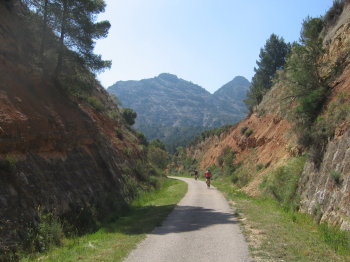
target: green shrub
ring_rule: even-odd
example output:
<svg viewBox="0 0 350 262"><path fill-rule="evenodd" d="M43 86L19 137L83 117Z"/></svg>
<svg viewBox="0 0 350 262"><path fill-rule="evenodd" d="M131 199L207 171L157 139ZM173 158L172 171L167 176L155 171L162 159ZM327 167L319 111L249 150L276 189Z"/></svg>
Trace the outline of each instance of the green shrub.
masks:
<svg viewBox="0 0 350 262"><path fill-rule="evenodd" d="M246 133L245 132L249 129L247 128L249 127L245 126L241 128L240 131L240 132L242 135Z"/></svg>
<svg viewBox="0 0 350 262"><path fill-rule="evenodd" d="M149 144L149 143L146 137L142 132L138 131L135 132L137 133L135 133L137 137L138 138L141 145L148 146Z"/></svg>
<svg viewBox="0 0 350 262"><path fill-rule="evenodd" d="M133 172L134 171L127 167L124 167L123 169L122 180L123 180L122 187L122 194L127 203L130 203L137 195L140 187L139 183L135 178Z"/></svg>
<svg viewBox="0 0 350 262"><path fill-rule="evenodd" d="M150 146L148 149L147 157L150 162L157 167L163 170L165 169L170 162L170 158L169 154L165 151L158 147Z"/></svg>
<svg viewBox="0 0 350 262"><path fill-rule="evenodd" d="M161 188L162 184L162 180L163 180L161 177L157 176L150 176L149 179L149 181L154 188L157 189Z"/></svg>
<svg viewBox="0 0 350 262"><path fill-rule="evenodd" d="M238 187L242 187L246 186L249 182L251 178L251 174L247 167L241 163L239 163L235 165L235 170L231 173L230 177L232 182L238 186Z"/></svg>
<svg viewBox="0 0 350 262"><path fill-rule="evenodd" d="M120 118L120 113L115 109L111 109L107 111L107 113L108 117L114 120L117 120L117 122Z"/></svg>
<svg viewBox="0 0 350 262"><path fill-rule="evenodd" d="M122 129L116 128L115 132L118 139L119 138L121 140L123 140L124 136L122 131L120 130Z"/></svg>
<svg viewBox="0 0 350 262"><path fill-rule="evenodd" d="M38 211L38 216L39 222L37 225L29 227L26 234L25 239L25 250L31 252L45 252L50 248L56 245L60 245L62 240L64 236L62 223L60 222L59 218L52 214L53 213L45 212L39 208Z"/></svg>
<svg viewBox="0 0 350 262"><path fill-rule="evenodd" d="M95 109L100 112L104 111L105 108L101 101L97 98L93 96L90 96L86 98L86 101Z"/></svg>
<svg viewBox="0 0 350 262"><path fill-rule="evenodd" d="M299 205L299 196L297 195L297 191L299 179L303 170L304 166L306 160L305 157L297 157L291 159L287 164L276 169L267 175L261 185L265 192L274 198L284 206L289 209L296 210Z"/></svg>
<svg viewBox="0 0 350 262"><path fill-rule="evenodd" d="M136 112L130 108L124 108L122 112L122 115L126 123L131 126L135 123L135 120L137 116Z"/></svg>
<svg viewBox="0 0 350 262"><path fill-rule="evenodd" d="M338 171L334 170L333 169L330 173L331 176L335 182L335 183L339 185L341 182L341 173Z"/></svg>
<svg viewBox="0 0 350 262"><path fill-rule="evenodd" d="M232 150L231 147L227 146L225 147L224 147L220 155L218 156L217 161L218 166L221 167L225 168L229 167L233 165L233 162L235 158L235 151Z"/></svg>
<svg viewBox="0 0 350 262"><path fill-rule="evenodd" d="M127 156L132 156L133 152L133 149L130 147L127 146L123 148L123 153Z"/></svg>
<svg viewBox="0 0 350 262"><path fill-rule="evenodd" d="M17 166L17 160L14 156L10 155L6 155L4 159L1 161L0 162L0 169L5 171L12 172L16 170Z"/></svg>
<svg viewBox="0 0 350 262"><path fill-rule="evenodd" d="M254 132L253 129L248 129L247 131L246 129L245 136L247 137L251 136L253 133Z"/></svg>

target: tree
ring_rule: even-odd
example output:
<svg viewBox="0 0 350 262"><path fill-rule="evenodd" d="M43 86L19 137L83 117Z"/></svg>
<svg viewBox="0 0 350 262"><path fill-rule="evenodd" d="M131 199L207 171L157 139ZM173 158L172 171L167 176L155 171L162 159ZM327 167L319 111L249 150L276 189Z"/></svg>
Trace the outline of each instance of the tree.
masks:
<svg viewBox="0 0 350 262"><path fill-rule="evenodd" d="M122 114L123 117L127 124L131 126L135 123L135 120L137 116L137 113L131 109L129 108L124 108Z"/></svg>
<svg viewBox="0 0 350 262"><path fill-rule="evenodd" d="M274 34L273 33L266 42L265 46L260 51L259 57L259 61L256 62L258 67L254 68L255 74L252 79L251 87L247 95L248 98L244 101L250 110L252 111L254 106L260 103L265 93L271 88L272 84L272 80L277 70L283 69L288 55L290 52L290 44L286 44L283 39Z"/></svg>
<svg viewBox="0 0 350 262"><path fill-rule="evenodd" d="M287 80L290 91L290 98L297 100L297 105L295 109L295 119L302 125L306 127L311 125L321 109L327 94L328 87L326 79L325 79L320 76L322 64L320 58L324 52L322 45L322 40L319 36L323 28L323 21L319 18L311 18L309 17L304 20L300 39L300 44L295 44L292 49L292 53L287 62Z"/></svg>
<svg viewBox="0 0 350 262"><path fill-rule="evenodd" d="M286 77L289 94L287 98L291 99L290 103L294 105L291 116L295 126L294 128L298 137L298 143L310 149L310 157L318 168L321 162L322 156L328 140L329 134L327 134L326 128L320 128L314 125L315 120L321 111L329 93L328 79L321 75L322 68L324 68L324 64L321 59L324 53L322 45L322 38L319 36L323 28L323 20L319 18L312 18L308 17L303 23L303 27L301 32L300 43L293 46L291 55L287 62L286 71Z"/></svg>
<svg viewBox="0 0 350 262"><path fill-rule="evenodd" d="M66 47L74 51L86 66L93 71L100 71L111 66L111 61L103 61L100 55L93 54L93 50L95 44L94 40L106 37L111 24L107 21L96 22L96 17L99 13L103 12L105 8L105 4L104 0L52 0L55 7L53 9L55 13L54 17L56 18L55 29L59 35L59 41L58 56L55 75L59 75L62 70L63 63L63 59L66 53Z"/></svg>
<svg viewBox="0 0 350 262"><path fill-rule="evenodd" d="M58 39L57 56L57 60L55 72L56 76L60 74L64 65L64 58L69 55L91 70L96 72L101 71L111 66L111 61L106 61L102 60L101 56L93 53L94 46L96 40L107 36L111 24L107 21L96 22L97 15L104 11L106 5L104 0L21 0L27 5L29 9L35 12L42 20L42 32L39 50L42 63L43 62L49 28L57 35Z"/></svg>

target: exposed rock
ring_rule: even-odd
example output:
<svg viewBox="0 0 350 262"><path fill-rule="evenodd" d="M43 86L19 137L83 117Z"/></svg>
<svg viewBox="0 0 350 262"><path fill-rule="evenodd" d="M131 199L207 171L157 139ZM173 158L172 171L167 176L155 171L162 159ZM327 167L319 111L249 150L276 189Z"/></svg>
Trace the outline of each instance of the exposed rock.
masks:
<svg viewBox="0 0 350 262"><path fill-rule="evenodd" d="M299 191L301 194L301 210L311 214L319 212L321 221L326 221L334 225L337 224L341 225L342 230L349 228L350 214L350 133L350 129L348 129L343 136L329 142L321 165L319 169L316 168L314 164L310 162L306 163L300 183Z"/></svg>

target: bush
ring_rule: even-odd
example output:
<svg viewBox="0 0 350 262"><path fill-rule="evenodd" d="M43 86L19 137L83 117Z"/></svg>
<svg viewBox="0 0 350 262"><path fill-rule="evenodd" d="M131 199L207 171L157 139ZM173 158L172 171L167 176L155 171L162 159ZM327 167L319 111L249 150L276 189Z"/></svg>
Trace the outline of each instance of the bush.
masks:
<svg viewBox="0 0 350 262"><path fill-rule="evenodd" d="M248 167L244 166L241 162L235 165L235 170L230 174L231 181L239 187L243 187L249 183L251 177L250 174L252 173L246 168Z"/></svg>
<svg viewBox="0 0 350 262"><path fill-rule="evenodd" d="M131 126L135 123L135 118L136 120L137 115L135 111L129 108L124 108L122 112L122 115L126 123Z"/></svg>
<svg viewBox="0 0 350 262"><path fill-rule="evenodd" d="M148 152L147 157L150 162L155 166L163 170L166 168L170 161L170 157L168 153L162 149L158 147L151 146L148 148Z"/></svg>
<svg viewBox="0 0 350 262"><path fill-rule="evenodd" d="M138 131L135 132L137 133L135 133L137 137L138 138L141 145L148 146L149 144L149 143L146 137L142 132Z"/></svg>
<svg viewBox="0 0 350 262"><path fill-rule="evenodd" d="M104 110L105 108L101 101L97 98L93 96L90 96L86 98L86 101L95 109L99 112L105 111Z"/></svg>
<svg viewBox="0 0 350 262"><path fill-rule="evenodd" d="M124 147L122 151L123 151L123 153L127 156L132 156L133 152L133 148L128 146Z"/></svg>
<svg viewBox="0 0 350 262"><path fill-rule="evenodd" d="M338 171L334 170L333 169L330 173L331 176L335 182L335 183L339 185L341 182L341 173Z"/></svg>
<svg viewBox="0 0 350 262"><path fill-rule="evenodd" d="M38 217L39 221L38 225L33 226L28 229L25 239L25 249L30 252L42 252L46 251L53 246L61 244L61 242L64 236L62 223L60 221L56 216L49 212L45 212L39 208L38 211Z"/></svg>
<svg viewBox="0 0 350 262"><path fill-rule="evenodd" d="M0 161L0 169L5 171L12 172L16 170L17 166L17 160L14 156L8 155L6 155L4 159L5 160Z"/></svg>
<svg viewBox="0 0 350 262"><path fill-rule="evenodd" d="M120 118L120 113L115 109L111 109L107 111L107 113L108 117L112 119L113 120L114 120L118 121Z"/></svg>
<svg viewBox="0 0 350 262"><path fill-rule="evenodd" d="M249 128L245 126L241 128L240 131L240 132L242 135L245 134L245 133L248 129Z"/></svg>
<svg viewBox="0 0 350 262"><path fill-rule="evenodd" d="M115 131L117 138L120 138L118 139L123 140L124 136L122 130L118 128L116 128Z"/></svg>
<svg viewBox="0 0 350 262"><path fill-rule="evenodd" d="M305 157L297 157L291 159L286 165L278 168L273 171L266 177L261 185L265 192L274 198L285 207L293 210L297 210L299 205L299 197L297 194L298 183L304 167L305 161Z"/></svg>
<svg viewBox="0 0 350 262"><path fill-rule="evenodd" d="M252 135L254 131L252 130L254 129L249 129L245 132L245 136L248 137Z"/></svg>

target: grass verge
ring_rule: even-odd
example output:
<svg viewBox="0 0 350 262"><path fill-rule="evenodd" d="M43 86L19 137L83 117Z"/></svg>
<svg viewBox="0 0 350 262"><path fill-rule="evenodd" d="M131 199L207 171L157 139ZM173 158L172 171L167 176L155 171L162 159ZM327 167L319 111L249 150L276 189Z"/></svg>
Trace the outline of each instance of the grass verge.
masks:
<svg viewBox="0 0 350 262"><path fill-rule="evenodd" d="M232 201L237 211L238 217L242 223L244 233L249 243L251 253L255 261L292 262L336 262L340 261L345 262L350 260L349 234L340 231L334 228L329 227L325 224L321 225L317 224L313 218L306 214L288 211L275 201L269 198L252 198L240 192L230 183L224 180L218 180L213 183L219 190L223 192L230 201Z"/></svg>
<svg viewBox="0 0 350 262"><path fill-rule="evenodd" d="M119 218L115 221L101 228L97 232L79 237L64 240L62 247L55 248L45 254L34 255L30 257L23 258L19 261L58 261L62 262L67 261L111 261L115 262L120 261L142 240L145 238L146 234L152 230L155 226L160 225L164 219L173 209L178 202L185 194L187 190L187 184L181 181L170 179L166 179L163 186L158 190L144 193L131 204L130 211L123 217Z"/></svg>

